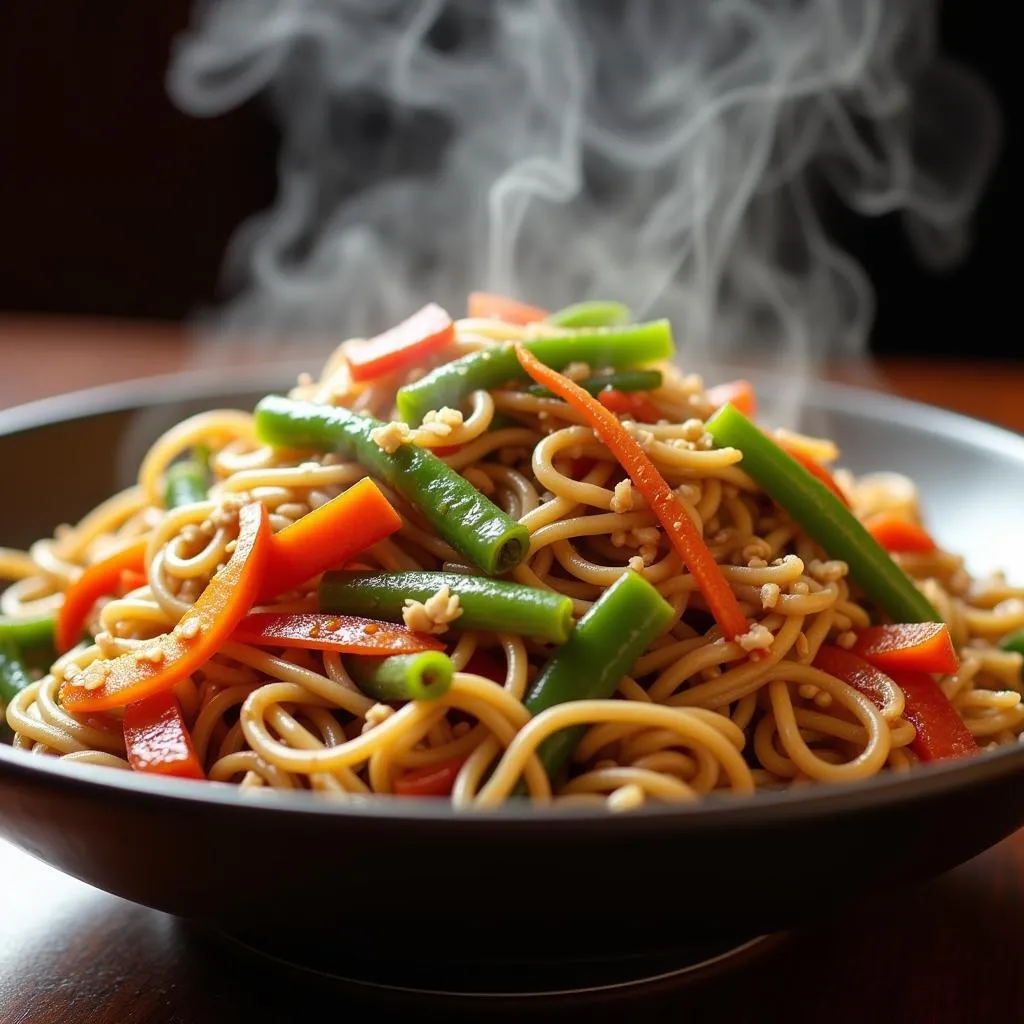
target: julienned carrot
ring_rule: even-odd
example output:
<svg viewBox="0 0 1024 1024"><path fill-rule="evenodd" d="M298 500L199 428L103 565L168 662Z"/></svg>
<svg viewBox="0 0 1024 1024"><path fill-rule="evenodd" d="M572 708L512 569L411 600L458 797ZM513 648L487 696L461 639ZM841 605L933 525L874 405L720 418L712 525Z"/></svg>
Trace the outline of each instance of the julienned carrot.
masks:
<svg viewBox="0 0 1024 1024"><path fill-rule="evenodd" d="M906 669L921 672L951 674L958 669L958 660L947 625L943 623L924 622L895 624L870 627L859 631L852 652L882 671Z"/></svg>
<svg viewBox="0 0 1024 1024"><path fill-rule="evenodd" d="M625 392L611 387L600 391L597 396L600 403L607 409L619 415L630 415L639 422L654 423L665 418L663 414L647 395L642 392Z"/></svg>
<svg viewBox="0 0 1024 1024"><path fill-rule="evenodd" d="M931 536L924 528L893 513L883 512L869 517L863 524L865 528L884 549L891 553L927 553L935 550L937 546Z"/></svg>
<svg viewBox="0 0 1024 1024"><path fill-rule="evenodd" d="M546 366L524 347L516 345L516 355L524 370L538 383L546 386L585 416L595 433L616 457L661 523L670 541L693 576L725 637L732 642L749 630L749 624L712 554L676 495L672 491L651 460L614 414L577 384Z"/></svg>
<svg viewBox="0 0 1024 1024"><path fill-rule="evenodd" d="M772 437L773 441L817 479L822 482L847 508L851 507L848 500L826 467L808 455L799 448L777 437Z"/></svg>
<svg viewBox="0 0 1024 1024"><path fill-rule="evenodd" d="M106 558L90 565L68 588L57 617L55 639L58 652L63 653L73 647L81 639L86 619L98 599L113 594L121 583L121 574L125 571L140 573L144 571L144 560L147 540L142 538L127 545Z"/></svg>
<svg viewBox="0 0 1024 1024"><path fill-rule="evenodd" d="M441 349L454 339L454 324L448 313L436 303L428 303L417 312L396 326L369 340L348 342L345 352L351 378L358 382L372 380L390 373L420 365L425 358Z"/></svg>
<svg viewBox="0 0 1024 1024"><path fill-rule="evenodd" d="M262 503L253 502L240 509L239 531L235 549L226 565L213 576L193 606L187 610L172 631L155 638L136 650L109 660L98 660L60 685L59 701L66 710L78 714L124 707L172 689L176 684L206 663L232 634L253 603L264 575L269 550L270 532L266 510Z"/></svg>
<svg viewBox="0 0 1024 1024"><path fill-rule="evenodd" d="M364 478L341 494L303 516L273 536L269 548L268 563L256 604L264 604L312 579L328 569L343 566L356 555L399 530L401 518L371 479Z"/></svg>
<svg viewBox="0 0 1024 1024"><path fill-rule="evenodd" d="M444 650L444 645L428 634L414 632L403 625L355 616L324 613L300 613L292 614L268 612L248 614L236 627L232 638L240 642L268 646L335 651L339 653L383 656L416 653L427 650Z"/></svg>
<svg viewBox="0 0 1024 1024"><path fill-rule="evenodd" d="M729 403L749 417L754 417L757 413L757 402L756 393L751 383L743 378L737 380L716 385L706 390L706 396L715 408L722 406Z"/></svg>
<svg viewBox="0 0 1024 1024"><path fill-rule="evenodd" d="M522 325L544 320L548 315L547 311L500 294L477 291L469 293L467 304L467 315L471 318L491 318Z"/></svg>
<svg viewBox="0 0 1024 1024"><path fill-rule="evenodd" d="M129 706L125 709L123 728L127 758L132 768L137 771L184 778L204 779L205 775L182 715L180 704L172 692L166 691Z"/></svg>
<svg viewBox="0 0 1024 1024"><path fill-rule="evenodd" d="M456 778L466 758L463 757L411 769L396 777L393 783L394 794L400 796L441 797L450 795Z"/></svg>

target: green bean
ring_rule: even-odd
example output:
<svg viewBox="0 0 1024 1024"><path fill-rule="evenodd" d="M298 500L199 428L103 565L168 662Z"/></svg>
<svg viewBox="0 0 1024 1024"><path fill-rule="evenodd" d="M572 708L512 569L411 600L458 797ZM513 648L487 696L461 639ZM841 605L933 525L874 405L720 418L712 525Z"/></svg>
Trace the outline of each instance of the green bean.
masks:
<svg viewBox="0 0 1024 1024"><path fill-rule="evenodd" d="M459 629L507 632L561 644L569 637L573 624L571 598L555 592L519 584L450 572L375 572L335 571L323 575L319 590L319 606L322 611L338 614L354 614L395 622L403 622L403 603L408 599L424 602L446 585L452 596L458 596L462 614L450 624Z"/></svg>
<svg viewBox="0 0 1024 1024"><path fill-rule="evenodd" d="M1002 650L1019 654L1024 655L1024 629L1020 629L1002 639L999 646ZM1022 681L1024 681L1024 666L1022 666L1021 675Z"/></svg>
<svg viewBox="0 0 1024 1024"><path fill-rule="evenodd" d="M203 501L207 495L207 467L193 457L174 463L168 468L165 478L164 503L166 508L171 509Z"/></svg>
<svg viewBox="0 0 1024 1024"><path fill-rule="evenodd" d="M612 697L621 679L630 672L641 653L672 620L674 611L653 586L636 573L629 570L608 588L579 621L565 645L558 649L542 669L526 697L525 706L534 715L562 703L588 699L604 699ZM554 778L566 762L586 730L586 725L561 730L541 743L537 752L550 777Z"/></svg>
<svg viewBox="0 0 1024 1024"><path fill-rule="evenodd" d="M7 638L0 638L0 734L10 740L12 732L6 722L6 710L11 701L23 690L31 684L32 680L17 648Z"/></svg>
<svg viewBox="0 0 1024 1024"><path fill-rule="evenodd" d="M573 362L585 362L594 367L626 368L669 358L675 353L671 329L667 319L622 327L592 328L527 342L523 344L548 366L559 370ZM493 388L513 380L530 380L519 364L512 343L491 346L442 365L415 382L399 389L396 400L400 416L409 424L418 425L428 411L446 406L456 407L474 390Z"/></svg>
<svg viewBox="0 0 1024 1024"><path fill-rule="evenodd" d="M416 700L434 700L440 697L449 689L454 673L453 663L447 655L439 651L426 651L415 654L377 657L357 655L345 658L345 665L354 681L365 695L381 702Z"/></svg>
<svg viewBox="0 0 1024 1024"><path fill-rule="evenodd" d="M500 575L511 570L525 558L529 548L529 530L491 502L462 477L429 451L408 443L400 444L392 454L385 451L370 437L374 430L384 425L371 417L340 408L270 396L260 402L255 413L256 434L262 442L281 447L341 452L360 463L422 511L439 535L488 575Z"/></svg>
<svg viewBox="0 0 1024 1024"><path fill-rule="evenodd" d="M851 577L874 603L898 623L909 622L942 621L935 609L904 572L837 497L733 406L727 403L707 421L706 428L717 447L734 447L743 453L741 468L833 558L847 562Z"/></svg>
<svg viewBox="0 0 1024 1024"><path fill-rule="evenodd" d="M610 388L624 392L646 391L661 387L663 380L661 371L649 370L633 370L614 373L605 373L594 375L579 382L580 386L590 394L596 396L603 390ZM526 389L529 393L538 397L555 397L549 388L535 384Z"/></svg>
<svg viewBox="0 0 1024 1024"><path fill-rule="evenodd" d="M547 319L549 323L565 328L575 328L617 326L627 324L631 319L631 312L628 307L621 303L613 301L597 300L581 302L567 306L551 314Z"/></svg>
<svg viewBox="0 0 1024 1024"><path fill-rule="evenodd" d="M24 652L42 648L51 649L54 643L55 616L51 613L22 618L12 618L0 615L0 642L7 641L15 646L19 651Z"/></svg>

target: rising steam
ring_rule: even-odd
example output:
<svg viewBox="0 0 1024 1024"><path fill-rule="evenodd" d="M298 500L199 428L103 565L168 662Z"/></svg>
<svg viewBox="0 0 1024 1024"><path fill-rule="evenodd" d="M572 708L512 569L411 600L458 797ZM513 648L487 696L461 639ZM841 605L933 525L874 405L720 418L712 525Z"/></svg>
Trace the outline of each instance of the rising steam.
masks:
<svg viewBox="0 0 1024 1024"><path fill-rule="evenodd" d="M861 268L828 238L825 208L837 198L865 216L899 212L922 262L935 269L953 265L969 245L971 216L998 151L1000 131L995 105L974 76L937 56L933 3L884 0L494 0L216 0L204 4L171 61L170 91L181 108L196 115L218 115L263 92L268 96L282 133L277 203L241 227L229 248L225 274L235 298L216 320L222 326L337 335L379 330L431 297L460 312L468 290L485 286L552 308L585 297L621 298L640 315L671 315L691 368L768 351L788 368L830 355L863 351L873 312L871 289Z"/></svg>

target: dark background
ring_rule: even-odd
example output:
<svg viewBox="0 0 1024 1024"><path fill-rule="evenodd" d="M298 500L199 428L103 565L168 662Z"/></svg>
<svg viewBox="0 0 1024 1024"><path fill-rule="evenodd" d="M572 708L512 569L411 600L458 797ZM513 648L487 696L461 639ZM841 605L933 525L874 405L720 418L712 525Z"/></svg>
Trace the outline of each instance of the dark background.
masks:
<svg viewBox="0 0 1024 1024"><path fill-rule="evenodd" d="M276 133L258 103L214 120L192 119L174 109L165 93L164 77L171 40L188 19L192 1L82 4L67 0L4 3L0 16L0 311L178 320L217 300L220 261L230 233L247 215L269 204L275 188ZM1003 102L1007 134L1002 160L978 216L975 251L965 265L946 277L928 277L915 265L895 219L847 220L839 229L840 241L866 265L878 292L879 312L873 345L880 353L1019 354L1018 331L1003 328L1021 286L1010 278L1017 229L1017 204L1010 196L1009 162L1016 145L1018 102L1010 89L1012 31L990 18L993 5L961 2L945 5L942 28L945 50L982 72Z"/></svg>

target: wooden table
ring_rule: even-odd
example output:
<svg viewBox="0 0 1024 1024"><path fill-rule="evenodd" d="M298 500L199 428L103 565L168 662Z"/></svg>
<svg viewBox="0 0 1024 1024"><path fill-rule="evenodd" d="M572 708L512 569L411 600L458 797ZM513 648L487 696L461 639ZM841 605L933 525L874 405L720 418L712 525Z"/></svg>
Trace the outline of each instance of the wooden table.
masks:
<svg viewBox="0 0 1024 1024"><path fill-rule="evenodd" d="M790 938L740 972L693 990L656 992L628 1004L587 1008L591 1020L684 1020L693 1024L784 1020L789 1024L849 1024L874 1019L912 1024L959 1024L1018 1020L1024 996L1024 830L961 868L909 892L884 893L847 916ZM332 1018L368 1019L370 1004L238 956L212 938L166 916L128 903L70 879L0 842L0 1020L7 1024L215 1024L300 1021L317 1009L334 1010ZM183 368L191 351L176 328L20 319L0 321L0 407L76 388ZM1024 366L901 361L870 367L867 378L878 387L980 416L1024 432ZM479 1019L476 1013L446 1013L446 1019ZM530 1017L553 1020L553 1011L536 1009Z"/></svg>

